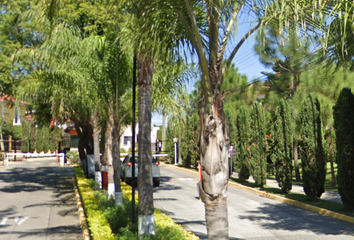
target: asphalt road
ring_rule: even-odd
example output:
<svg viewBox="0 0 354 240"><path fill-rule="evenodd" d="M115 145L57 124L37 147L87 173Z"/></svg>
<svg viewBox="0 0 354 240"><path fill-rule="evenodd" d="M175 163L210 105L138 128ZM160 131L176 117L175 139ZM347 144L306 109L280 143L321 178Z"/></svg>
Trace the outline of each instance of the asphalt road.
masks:
<svg viewBox="0 0 354 240"><path fill-rule="evenodd" d="M233 187L229 186L228 193L228 207L229 229L230 239L265 240L275 239L298 240L311 240L322 239L320 240L354 239L354 225L349 223L332 218L323 216L300 208L257 195L253 193ZM202 239L207 239L207 234L205 222L205 213L204 204L198 200L198 194L196 185L198 180L198 176L193 174L169 167L161 164L160 168L162 180L160 187L154 188L154 201L155 207L166 213L187 230L193 232Z"/></svg>
<svg viewBox="0 0 354 240"><path fill-rule="evenodd" d="M82 235L80 227L72 179L74 173L72 167L60 167L54 158L50 159L42 159L20 162L10 162L9 166L0 166L0 240L13 240L17 239L34 240L65 240L82 239Z"/></svg>

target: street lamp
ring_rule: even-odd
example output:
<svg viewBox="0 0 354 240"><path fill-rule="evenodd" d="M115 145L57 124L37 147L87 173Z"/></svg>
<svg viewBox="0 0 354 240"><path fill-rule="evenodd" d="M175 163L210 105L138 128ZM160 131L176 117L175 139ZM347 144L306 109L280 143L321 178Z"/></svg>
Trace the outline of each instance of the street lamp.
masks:
<svg viewBox="0 0 354 240"><path fill-rule="evenodd" d="M179 164L178 163L177 154L177 146L178 138L176 137L174 137L173 140L175 144L175 165Z"/></svg>

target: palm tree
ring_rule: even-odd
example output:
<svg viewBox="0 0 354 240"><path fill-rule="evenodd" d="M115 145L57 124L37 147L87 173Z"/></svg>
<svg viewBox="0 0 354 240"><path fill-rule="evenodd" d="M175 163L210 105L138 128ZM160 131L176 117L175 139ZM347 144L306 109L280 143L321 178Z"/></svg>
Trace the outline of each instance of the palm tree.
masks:
<svg viewBox="0 0 354 240"><path fill-rule="evenodd" d="M177 18L182 22L184 32L188 37L188 41L196 53L201 71L202 83L202 90L199 111L201 130L201 161L203 169L203 179L199 186L201 198L205 204L206 212L206 219L209 239L228 239L227 203L228 159L229 136L225 119L224 108L225 93L221 91L221 87L225 73L242 44L258 29L270 22L278 23L281 32L288 22L303 22L309 18L301 18L309 11L314 9L311 1L281 1L273 4L273 1L238 1L234 2L218 0L206 2L202 1L178 0L171 1L158 0L146 2L140 16L144 16L145 24L151 29L162 22L169 20L174 23ZM238 43L234 46L226 60L226 64L222 65L227 47L237 25L237 18L244 11L255 18L254 24ZM154 18L154 22L148 20Z"/></svg>

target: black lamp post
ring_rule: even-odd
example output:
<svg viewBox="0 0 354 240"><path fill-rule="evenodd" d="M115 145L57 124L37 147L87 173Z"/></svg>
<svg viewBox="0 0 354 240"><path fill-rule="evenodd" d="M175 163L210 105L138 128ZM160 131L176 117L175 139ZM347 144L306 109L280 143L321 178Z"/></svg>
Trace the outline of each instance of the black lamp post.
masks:
<svg viewBox="0 0 354 240"><path fill-rule="evenodd" d="M135 111L136 105L135 107L136 89L136 55L134 55L133 66L133 94L132 99L133 97L132 122L132 221L133 225L136 221L135 220Z"/></svg>

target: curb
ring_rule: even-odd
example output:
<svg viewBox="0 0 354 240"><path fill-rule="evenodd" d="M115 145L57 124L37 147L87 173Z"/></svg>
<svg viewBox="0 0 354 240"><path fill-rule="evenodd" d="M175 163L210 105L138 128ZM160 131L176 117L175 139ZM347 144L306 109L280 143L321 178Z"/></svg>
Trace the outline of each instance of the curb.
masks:
<svg viewBox="0 0 354 240"><path fill-rule="evenodd" d="M245 186L241 184L229 181L228 185L231 186L243 189L256 194L285 203L307 210L326 216L335 218L344 221L354 224L354 217L352 217L325 209L321 208L294 200L290 199L280 196L265 192L260 190ZM191 173L197 175L200 173L187 169L168 164L162 164L166 166L167 166L183 171Z"/></svg>
<svg viewBox="0 0 354 240"><path fill-rule="evenodd" d="M88 225L85 214L84 209L82 205L81 198L77 184L76 178L74 175L72 178L75 192L76 202L78 210L78 213L80 224L82 231L82 235L84 240L91 240L91 238Z"/></svg>

